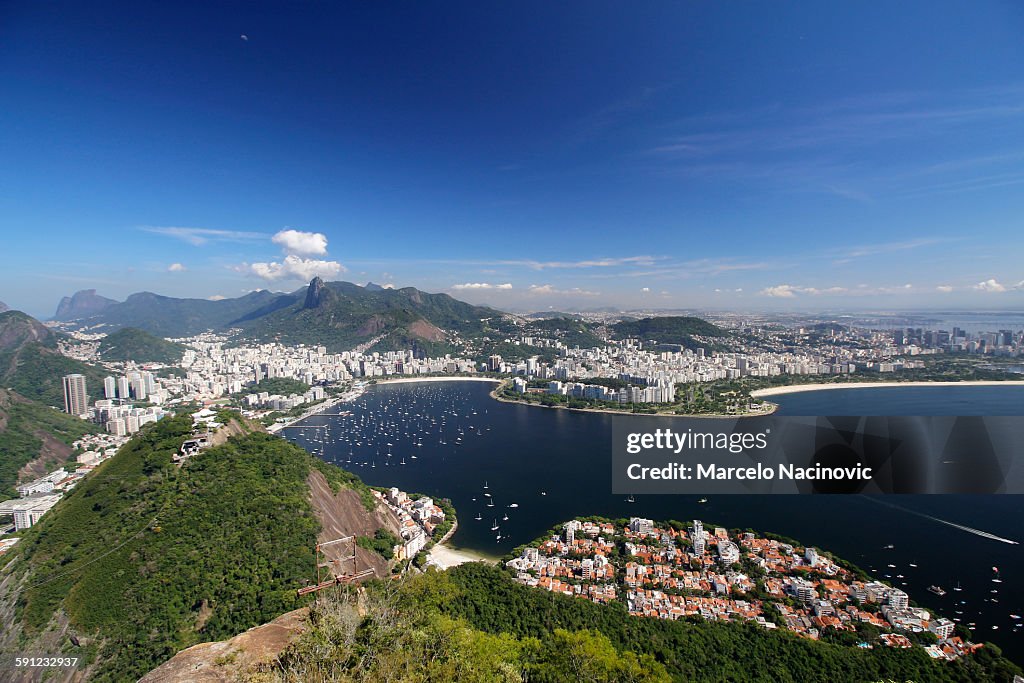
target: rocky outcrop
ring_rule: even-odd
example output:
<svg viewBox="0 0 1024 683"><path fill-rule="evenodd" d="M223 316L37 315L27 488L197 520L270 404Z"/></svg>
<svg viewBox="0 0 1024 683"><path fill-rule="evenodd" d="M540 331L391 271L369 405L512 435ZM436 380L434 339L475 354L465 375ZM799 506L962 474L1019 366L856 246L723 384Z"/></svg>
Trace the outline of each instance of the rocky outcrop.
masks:
<svg viewBox="0 0 1024 683"><path fill-rule="evenodd" d="M88 317L98 314L110 306L119 302L96 294L96 289L79 290L70 297L63 297L59 303L53 320L64 321Z"/></svg>
<svg viewBox="0 0 1024 683"><path fill-rule="evenodd" d="M324 295L325 283L321 278L317 276L309 284L304 304L304 309L310 309L317 308L322 304Z"/></svg>
<svg viewBox="0 0 1024 683"><path fill-rule="evenodd" d="M140 679L140 683L228 683L238 680L240 675L261 665L273 662L304 629L307 623L308 607L283 614L270 622L253 628L228 640L198 644L180 652L169 660Z"/></svg>

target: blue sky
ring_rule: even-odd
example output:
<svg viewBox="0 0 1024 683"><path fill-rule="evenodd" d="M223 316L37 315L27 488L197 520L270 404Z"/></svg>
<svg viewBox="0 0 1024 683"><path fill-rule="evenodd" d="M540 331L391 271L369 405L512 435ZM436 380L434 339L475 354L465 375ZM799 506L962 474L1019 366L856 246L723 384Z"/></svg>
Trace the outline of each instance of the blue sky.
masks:
<svg viewBox="0 0 1024 683"><path fill-rule="evenodd" d="M235 296L252 289L294 290L313 271L331 279L413 286L512 309L605 306L759 309L1020 308L1024 305L1024 10L1020 3L651 3L638 7L601 2L551 3L287 3L287 11L258 3L51 3L0 4L0 228L3 238L0 300L38 315L51 315L60 296L91 286L115 299L143 289L176 296Z"/></svg>

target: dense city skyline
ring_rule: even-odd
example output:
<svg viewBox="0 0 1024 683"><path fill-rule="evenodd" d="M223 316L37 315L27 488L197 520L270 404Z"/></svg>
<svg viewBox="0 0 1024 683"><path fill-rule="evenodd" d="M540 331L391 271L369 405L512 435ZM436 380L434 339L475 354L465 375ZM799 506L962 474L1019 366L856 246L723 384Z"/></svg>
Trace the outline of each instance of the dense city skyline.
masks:
<svg viewBox="0 0 1024 683"><path fill-rule="evenodd" d="M47 318L61 297L87 287L116 299L144 290L180 297L234 297L253 289L294 291L313 276L447 292L460 299L512 310L623 308L737 310L1019 309L1024 301L1022 208L1024 82L1020 81L1022 9L1014 6L913 3L882 9L803 5L744 7L742 15L714 6L677 6L625 11L604 4L522 8L457 5L443 13L427 7L311 6L282 17L271 9L55 3L3 7L0 70L9 97L0 117L0 217L7 258L0 279L0 301Z"/></svg>

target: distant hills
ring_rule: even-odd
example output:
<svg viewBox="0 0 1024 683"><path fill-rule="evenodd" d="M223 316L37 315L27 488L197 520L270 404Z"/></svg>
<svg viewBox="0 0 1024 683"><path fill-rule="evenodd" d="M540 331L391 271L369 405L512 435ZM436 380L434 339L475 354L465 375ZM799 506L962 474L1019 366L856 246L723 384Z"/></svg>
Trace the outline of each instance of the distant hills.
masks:
<svg viewBox="0 0 1024 683"><path fill-rule="evenodd" d="M77 373L85 375L89 396L94 399L101 397L105 372L93 366L62 355L57 348L58 335L30 316L19 311L7 311L0 314L0 386L13 389L23 396L50 406L59 407L63 405L62 377L67 374Z"/></svg>
<svg viewBox="0 0 1024 683"><path fill-rule="evenodd" d="M0 312L0 500L15 495L13 488L18 481L40 475L64 463L71 455L71 443L82 435L95 430L96 426L54 409L63 406L62 376L76 372L86 375L88 392L95 398L102 389L102 373L98 369L62 355L57 350L57 335L32 317L19 311Z"/></svg>
<svg viewBox="0 0 1024 683"><path fill-rule="evenodd" d="M69 306L86 313L67 322L95 331L115 331L134 327L133 342L142 344L150 353L157 352L152 339L141 341L139 331L160 337L184 337L207 331L239 330L242 336L255 341L323 345L333 352L357 348L373 351L411 349L419 355L440 355L456 351L460 341L473 340L481 354L498 353L509 356L536 353L532 348L512 348L505 340L520 335L558 338L569 346L600 346L608 334L615 338L636 337L664 344L707 345L706 338L726 338L730 333L700 318L685 316L627 318L606 328L569 313L535 313L522 318L519 326L508 324L507 315L493 308L466 303L443 293L428 293L412 287L398 288L370 283L364 286L342 281L326 282L317 276L306 286L286 294L260 290L237 298L217 300L175 298L144 292L131 295L125 301L99 305L92 289L71 296ZM165 346L153 359L134 356L133 360L161 360L178 351ZM120 359L112 348L102 356L106 361L129 358L127 350ZM77 309L76 299L94 303Z"/></svg>
<svg viewBox="0 0 1024 683"><path fill-rule="evenodd" d="M41 475L64 464L72 454L71 443L85 434L96 431L98 426L31 400L13 391L0 388L0 499L16 497L15 484Z"/></svg>
<svg viewBox="0 0 1024 683"><path fill-rule="evenodd" d="M119 302L96 294L96 289L80 290L70 297L61 298L53 319L59 321L67 321L94 315Z"/></svg>
<svg viewBox="0 0 1024 683"><path fill-rule="evenodd" d="M111 304L74 320L79 326L102 329L135 328L160 337L189 336L208 330L240 328L245 336L259 340L275 340L290 344L322 344L335 352L370 342L376 351L409 348L427 353L448 352L452 335L471 335L484 329L480 319L502 315L496 310L461 302L445 294L431 294L411 287L398 289L384 287L370 283L365 287L346 282L326 282L317 277L308 286L291 293L253 292L242 297L216 301L167 297L147 292L130 295L124 302Z"/></svg>
<svg viewBox="0 0 1024 683"><path fill-rule="evenodd" d="M699 318L687 316L665 316L622 321L611 326L613 331L620 337L636 337L647 340L655 340L660 343L680 344L694 336L713 337L723 337L727 335L726 331L714 324Z"/></svg>
<svg viewBox="0 0 1024 683"><path fill-rule="evenodd" d="M185 351L185 346L171 342L134 327L126 327L110 334L101 340L99 346L100 357L105 361L134 361L140 363L146 363L151 362L169 364L180 361Z"/></svg>
<svg viewBox="0 0 1024 683"><path fill-rule="evenodd" d="M0 301L0 313L10 310L9 306L7 306L4 302Z"/></svg>
<svg viewBox="0 0 1024 683"><path fill-rule="evenodd" d="M207 330L224 328L234 321L265 307L281 295L261 289L238 298L213 301L205 299L174 298L147 292L132 294L123 302L117 302L95 313L75 318L75 322L84 327L98 326L102 331L134 327L161 337L191 336Z"/></svg>
<svg viewBox="0 0 1024 683"><path fill-rule="evenodd" d="M447 350L452 334L471 335L483 331L481 319L502 315L498 311L461 302L445 294L430 294L411 287L398 289L383 288L370 289L346 282L326 282L316 277L304 292L296 293L292 302L260 315L235 322L250 337L262 340L278 340L284 343L318 343L337 351L372 342L375 350L392 350L411 348L428 354Z"/></svg>

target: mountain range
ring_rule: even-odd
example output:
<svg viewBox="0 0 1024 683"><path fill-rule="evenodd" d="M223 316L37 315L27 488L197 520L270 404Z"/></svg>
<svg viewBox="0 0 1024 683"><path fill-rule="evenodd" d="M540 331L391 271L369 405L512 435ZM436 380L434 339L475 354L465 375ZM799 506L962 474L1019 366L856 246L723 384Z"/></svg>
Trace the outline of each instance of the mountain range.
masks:
<svg viewBox="0 0 1024 683"><path fill-rule="evenodd" d="M122 302L76 308L75 299L93 303L98 298L91 289L61 301L70 301L61 319L94 331L110 331L131 327L162 337L191 336L208 330L221 331L239 328L244 336L255 340L324 345L334 352L365 344L374 346L374 350L409 348L427 353L448 351L454 336L483 332L485 319L500 316L501 312L459 301L446 294L432 294L410 287L395 290L370 283L365 287L347 282L326 282L317 276L306 286L290 293L275 293L262 290L231 299L216 300L172 298L148 292L133 294Z"/></svg>

